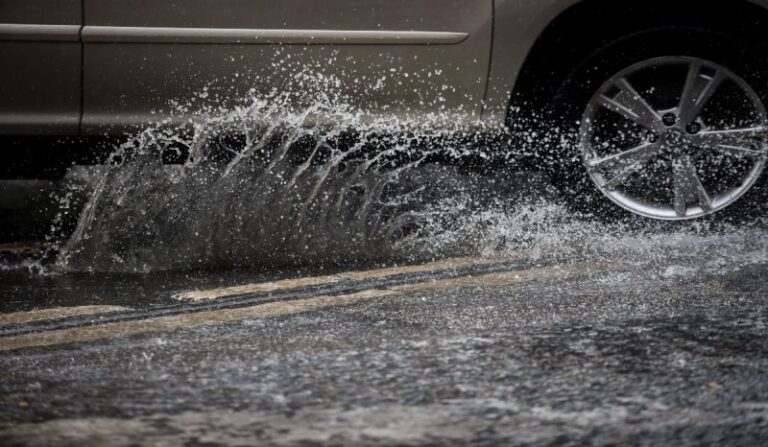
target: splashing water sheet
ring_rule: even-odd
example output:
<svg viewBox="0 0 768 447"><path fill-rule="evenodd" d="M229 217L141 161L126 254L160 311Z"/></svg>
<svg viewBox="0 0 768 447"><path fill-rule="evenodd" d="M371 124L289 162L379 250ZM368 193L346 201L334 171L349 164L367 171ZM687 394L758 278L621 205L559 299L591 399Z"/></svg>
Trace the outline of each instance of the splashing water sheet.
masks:
<svg viewBox="0 0 768 447"><path fill-rule="evenodd" d="M42 263L36 256L4 263L3 269L27 268L48 273L83 272L145 273L172 270L275 268L287 266L406 263L452 256L495 256L523 252L532 259L559 256L578 258L624 258L638 263L676 256L698 268L716 269L766 261L766 239L760 219L748 224L711 226L693 223L674 226L612 224L573 213L540 173L515 172L509 156L536 152L536 145L556 143L558 130L542 139L534 135L515 147L504 131L479 127L469 132L462 124L472 120L458 111L407 117L373 116L351 106L338 91L339 80L304 72L291 90L250 96L236 107L190 112L191 104L176 106L178 116L192 117L179 126L163 122L146 128L117 145L104 166L88 168L61 193L59 215L54 219ZM62 231L62 223L75 212L80 212L74 230ZM76 197L86 195L85 204L78 206Z"/></svg>

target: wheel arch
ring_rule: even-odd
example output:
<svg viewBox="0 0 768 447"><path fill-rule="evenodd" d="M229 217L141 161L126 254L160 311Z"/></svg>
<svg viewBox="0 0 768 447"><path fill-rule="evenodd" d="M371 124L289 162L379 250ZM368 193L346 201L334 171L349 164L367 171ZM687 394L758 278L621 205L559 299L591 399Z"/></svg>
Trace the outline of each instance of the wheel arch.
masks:
<svg viewBox="0 0 768 447"><path fill-rule="evenodd" d="M768 0L721 0L710 2L691 0L582 0L573 1L552 18L540 33L528 52L516 77L507 105L505 121L508 126L520 115L527 117L548 107L561 83L575 67L589 57L596 50L618 38L650 28L665 27L700 27L733 34L768 48ZM505 26L499 22L496 26Z"/></svg>

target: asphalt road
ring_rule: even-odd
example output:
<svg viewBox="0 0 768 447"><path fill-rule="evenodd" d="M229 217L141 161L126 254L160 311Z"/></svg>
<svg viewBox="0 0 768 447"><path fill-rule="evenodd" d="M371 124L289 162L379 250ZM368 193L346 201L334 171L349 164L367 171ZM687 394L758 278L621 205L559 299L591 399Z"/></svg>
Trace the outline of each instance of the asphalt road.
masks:
<svg viewBox="0 0 768 447"><path fill-rule="evenodd" d="M666 248L638 253L616 249L603 256L562 256L507 253L505 257L459 259L400 269L373 269L360 273L280 272L256 275L150 275L103 278L95 275L34 277L19 271L3 273L0 287L6 298L0 319L0 445L179 445L430 445L453 444L492 445L760 445L768 436L768 260L763 252L746 256L749 247L763 246L765 238L736 247L732 240L721 240L725 249L687 252ZM30 293L39 305L29 306Z"/></svg>

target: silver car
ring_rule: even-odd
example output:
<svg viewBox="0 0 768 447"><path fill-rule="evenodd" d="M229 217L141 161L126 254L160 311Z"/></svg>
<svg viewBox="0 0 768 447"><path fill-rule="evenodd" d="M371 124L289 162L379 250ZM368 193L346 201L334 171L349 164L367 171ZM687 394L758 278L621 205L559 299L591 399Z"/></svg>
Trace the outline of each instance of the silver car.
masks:
<svg viewBox="0 0 768 447"><path fill-rule="evenodd" d="M183 121L173 105L191 104L190 110L224 106L244 96L286 88L300 71L309 69L340 79L339 88L352 105L372 114L392 114L405 118L432 112L458 114L467 128L507 128L541 144L558 183L573 195L575 203L588 206L612 203L635 214L657 219L678 220L707 216L734 203L758 182L766 157L766 66L762 46L768 27L768 0L675 1L633 0L0 0L0 135L88 136L126 133L164 118Z"/></svg>

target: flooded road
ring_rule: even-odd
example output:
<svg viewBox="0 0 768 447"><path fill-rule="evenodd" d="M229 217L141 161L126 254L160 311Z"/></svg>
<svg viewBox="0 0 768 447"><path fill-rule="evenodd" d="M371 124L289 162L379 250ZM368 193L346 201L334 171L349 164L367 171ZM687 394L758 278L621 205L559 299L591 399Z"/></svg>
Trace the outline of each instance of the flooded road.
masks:
<svg viewBox="0 0 768 447"><path fill-rule="evenodd" d="M0 339L0 440L3 445L306 445L330 443L363 445L490 444L540 445L661 443L755 445L768 434L767 327L768 268L755 241L761 230L753 229L738 246L734 235L622 240L641 251L606 249L602 255L545 255L522 251L493 256L448 259L406 266L329 272L285 272L269 275L221 274L217 275L159 274L105 278L97 275L42 277L14 281L8 271L3 278L4 303ZM28 293L38 294L48 312L20 304Z"/></svg>
<svg viewBox="0 0 768 447"><path fill-rule="evenodd" d="M191 135L152 127L115 148L104 166L73 166L61 182L56 215L44 240L0 245L0 444L5 445L436 445L720 444L753 445L768 436L768 312L768 223L761 214L686 222L662 223L575 212L547 174L517 169L497 154L499 141L413 123L360 123L355 115L338 115L333 123L308 117L329 112L315 107L304 114L285 114L260 103L204 122Z"/></svg>

